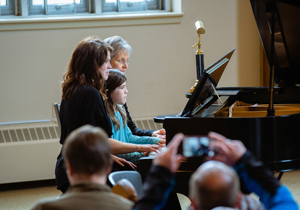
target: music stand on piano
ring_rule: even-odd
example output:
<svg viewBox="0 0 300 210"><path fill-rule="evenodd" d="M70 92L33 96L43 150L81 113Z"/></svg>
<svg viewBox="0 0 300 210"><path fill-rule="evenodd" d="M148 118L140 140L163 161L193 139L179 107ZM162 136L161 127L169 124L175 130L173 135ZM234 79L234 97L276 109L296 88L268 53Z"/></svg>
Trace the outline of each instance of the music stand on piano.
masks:
<svg viewBox="0 0 300 210"><path fill-rule="evenodd" d="M175 117L186 117L191 116L197 113L202 109L210 105L213 100L210 99L218 96L215 90L220 79L235 49L233 49L225 55L214 63L207 67L199 80L199 81L193 92L189 97L189 99L185 107L182 112L177 115L162 115L154 117L154 122L158 123L162 123L167 116L168 118Z"/></svg>

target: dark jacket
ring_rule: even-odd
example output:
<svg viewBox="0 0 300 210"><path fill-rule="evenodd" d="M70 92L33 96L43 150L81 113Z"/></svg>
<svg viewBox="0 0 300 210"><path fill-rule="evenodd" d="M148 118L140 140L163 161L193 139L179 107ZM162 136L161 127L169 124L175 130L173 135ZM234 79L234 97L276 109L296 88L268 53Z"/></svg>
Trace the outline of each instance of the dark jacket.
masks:
<svg viewBox="0 0 300 210"><path fill-rule="evenodd" d="M266 210L299 210L299 208L292 196L289 190L276 179L271 171L261 162L257 160L251 152L247 151L239 161L234 166L234 168L238 174L240 179L242 189L244 193L248 193L253 192L258 195ZM169 194L174 184L174 179L170 171L163 167L153 166L145 185L145 189L144 196L134 205L134 210L148 210L153 209L158 210L163 208ZM230 207L225 209L231 209Z"/></svg>
<svg viewBox="0 0 300 210"><path fill-rule="evenodd" d="M110 119L107 113L102 96L98 90L87 84L88 85L82 86L78 86L75 92L71 96L68 100L62 100L60 107L61 134L60 143L63 145L67 137L71 132L80 127L87 124L100 127L106 132L110 138L112 134L112 129ZM64 162L61 151L57 158L56 166L55 171L55 176L57 185L57 189L62 190L60 191L65 192L69 186L69 182L66 174L64 166Z"/></svg>

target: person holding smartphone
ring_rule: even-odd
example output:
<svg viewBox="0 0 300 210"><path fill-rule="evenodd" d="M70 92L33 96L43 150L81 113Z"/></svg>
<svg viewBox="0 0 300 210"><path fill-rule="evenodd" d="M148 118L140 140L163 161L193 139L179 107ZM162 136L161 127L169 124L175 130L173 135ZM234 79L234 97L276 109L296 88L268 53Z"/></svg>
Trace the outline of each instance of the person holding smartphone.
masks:
<svg viewBox="0 0 300 210"><path fill-rule="evenodd" d="M213 140L210 146L210 150L216 151L213 157L209 157L209 160L199 167L190 180L190 191L189 196L192 202L190 209L199 210L217 210L249 209L256 210L260 209L259 204L253 206L252 203L241 203L239 190L248 194L252 192L259 196L261 202L265 210L277 210L281 209L300 210L287 187L283 185L274 177L272 172L261 162L257 160L251 152L247 150L243 143L238 140L230 140L223 136L214 132L210 132L207 137ZM174 185L174 175L179 167L181 162L184 158L182 154L177 154L177 149L184 137L182 134L177 134L167 146L168 150L159 153L155 159L149 175L146 181L144 195L135 205L133 209L139 210L150 209L163 209L166 200ZM214 195L215 190L220 189L220 186L224 186L228 195L224 196L228 202L222 202L223 196ZM203 185L203 178L204 176L210 180L211 185Z"/></svg>

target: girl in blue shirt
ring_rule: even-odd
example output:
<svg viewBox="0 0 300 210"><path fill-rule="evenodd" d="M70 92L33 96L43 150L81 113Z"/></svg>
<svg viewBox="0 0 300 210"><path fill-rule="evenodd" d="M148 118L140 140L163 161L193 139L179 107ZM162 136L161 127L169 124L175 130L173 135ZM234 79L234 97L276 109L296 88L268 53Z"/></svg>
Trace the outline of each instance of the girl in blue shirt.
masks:
<svg viewBox="0 0 300 210"><path fill-rule="evenodd" d="M126 87L126 82L127 78L123 73L117 70L112 69L109 71L109 75L105 85L106 95L107 97L105 101L107 110L111 120L112 124L112 134L111 138L127 143L142 144L161 144L159 145L165 144L165 140L160 139L155 137L145 136L139 136L133 135L127 124L127 119L125 110L121 107L126 103L127 95L128 91ZM132 152L134 153L120 154L118 156L134 163L136 163L140 157L147 155L149 154L147 153Z"/></svg>

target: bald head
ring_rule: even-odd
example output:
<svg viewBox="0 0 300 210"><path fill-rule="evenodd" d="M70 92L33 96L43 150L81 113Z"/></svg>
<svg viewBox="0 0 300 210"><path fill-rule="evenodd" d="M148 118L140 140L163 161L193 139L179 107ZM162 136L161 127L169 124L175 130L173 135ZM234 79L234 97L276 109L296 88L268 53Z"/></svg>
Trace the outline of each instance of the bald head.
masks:
<svg viewBox="0 0 300 210"><path fill-rule="evenodd" d="M208 161L201 165L197 170L192 176L190 180L190 198L192 199L199 210L207 210L219 206L234 207L237 197L239 190L239 180L237 175L235 171L230 167L220 162L216 161Z"/></svg>

